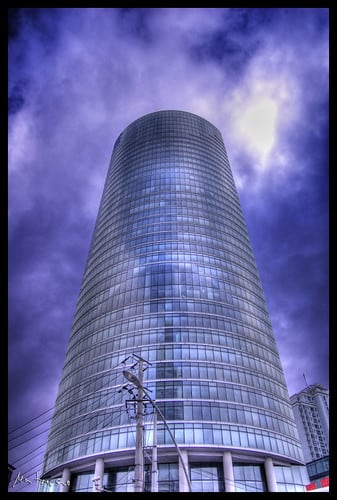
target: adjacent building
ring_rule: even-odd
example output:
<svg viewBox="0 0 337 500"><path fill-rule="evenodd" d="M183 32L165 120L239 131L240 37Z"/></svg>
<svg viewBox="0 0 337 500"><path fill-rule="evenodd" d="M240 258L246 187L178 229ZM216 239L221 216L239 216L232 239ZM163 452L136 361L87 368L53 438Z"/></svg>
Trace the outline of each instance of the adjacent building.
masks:
<svg viewBox="0 0 337 500"><path fill-rule="evenodd" d="M298 430L303 450L305 462L308 463L329 455L329 390L319 384L314 384L307 387L299 393L293 395L290 399L293 409L295 420Z"/></svg>
<svg viewBox="0 0 337 500"><path fill-rule="evenodd" d="M157 491L304 491L309 481L285 380L254 257L221 133L205 119L187 112L170 110L152 113L136 120L122 132L115 143L84 273L44 459L43 479L61 482L61 491L134 491L136 438L135 431L136 393L128 387L122 371L135 371L139 357L145 360L142 382L160 410L155 434L153 413L147 412L143 420L144 473L142 480L142 491L155 491L153 477L157 473ZM151 466L154 443L158 464Z"/></svg>
<svg viewBox="0 0 337 500"><path fill-rule="evenodd" d="M327 492L329 488L329 455L324 457L320 458L306 464L310 481L310 483L305 488L309 491L314 490L322 490L323 487Z"/></svg>

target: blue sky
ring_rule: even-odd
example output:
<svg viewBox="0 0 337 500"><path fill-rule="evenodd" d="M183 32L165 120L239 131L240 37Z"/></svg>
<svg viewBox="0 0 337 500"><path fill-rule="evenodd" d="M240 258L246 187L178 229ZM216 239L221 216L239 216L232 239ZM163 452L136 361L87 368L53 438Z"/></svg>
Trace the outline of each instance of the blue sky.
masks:
<svg viewBox="0 0 337 500"><path fill-rule="evenodd" d="M329 10L324 8L233 8L61 9L11 10L9 30L8 122L9 348L9 428L14 429L54 405L89 245L114 142L126 125L144 114L163 109L179 109L192 112L209 120L222 132L256 259L290 395L304 388L304 372L308 382L329 386L328 305L328 172L329 42ZM8 458L18 465L30 446L35 448L47 435L43 434L29 442L29 434L22 438L25 444L12 450ZM29 465L38 469L41 456Z"/></svg>

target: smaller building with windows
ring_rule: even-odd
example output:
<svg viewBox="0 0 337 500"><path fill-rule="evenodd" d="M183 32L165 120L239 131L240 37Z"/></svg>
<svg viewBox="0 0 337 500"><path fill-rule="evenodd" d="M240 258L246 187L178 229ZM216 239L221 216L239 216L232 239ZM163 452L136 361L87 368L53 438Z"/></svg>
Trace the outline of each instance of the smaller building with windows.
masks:
<svg viewBox="0 0 337 500"><path fill-rule="evenodd" d="M291 396L290 401L292 406L296 424L303 450L304 457L306 464L329 455L329 390L319 384L315 384L309 386L300 392Z"/></svg>
<svg viewBox="0 0 337 500"><path fill-rule="evenodd" d="M326 456L306 464L310 482L306 487L307 491L329 491L329 456Z"/></svg>

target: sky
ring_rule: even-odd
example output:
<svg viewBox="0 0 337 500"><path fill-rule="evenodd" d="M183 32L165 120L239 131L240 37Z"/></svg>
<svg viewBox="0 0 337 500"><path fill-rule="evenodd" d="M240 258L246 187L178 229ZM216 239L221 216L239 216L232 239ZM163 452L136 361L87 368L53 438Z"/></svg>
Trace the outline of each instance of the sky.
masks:
<svg viewBox="0 0 337 500"><path fill-rule="evenodd" d="M10 491L28 491L38 482L31 478L39 468L63 366L69 336L94 225L114 142L125 127L142 115L165 109L180 109L205 117L220 130L224 140L260 275L290 396L309 384L320 383L329 388L328 290L329 206L329 8L59 8L10 9L8 36L8 341L10 463L32 483L18 482Z"/></svg>

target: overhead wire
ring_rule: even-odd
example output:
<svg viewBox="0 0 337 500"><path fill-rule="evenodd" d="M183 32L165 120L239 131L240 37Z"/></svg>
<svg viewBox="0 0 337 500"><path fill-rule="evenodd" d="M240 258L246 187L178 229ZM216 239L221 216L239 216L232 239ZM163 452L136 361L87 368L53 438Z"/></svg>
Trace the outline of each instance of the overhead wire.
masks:
<svg viewBox="0 0 337 500"><path fill-rule="evenodd" d="M19 461L23 459L24 458L25 458L30 455L30 454L38 449L39 449L45 446L45 443L43 443L43 444L37 447L29 452L18 460Z"/></svg>
<svg viewBox="0 0 337 500"><path fill-rule="evenodd" d="M37 434L36 434L27 440L22 442L18 444L8 448L8 450L9 452L23 445L27 444L27 442L28 442L44 433L48 432L49 428L47 428Z"/></svg>
<svg viewBox="0 0 337 500"><path fill-rule="evenodd" d="M34 478L36 481L36 479L38 472L39 467L43 464L39 460L37 463L32 466L24 472L21 473L19 470L16 476L17 477L25 478L21 481L19 478L19 487L24 485L27 486L31 484L33 484ZM35 471L36 476L32 479L28 476L32 470ZM13 481L12 488L16 488L16 483L15 485L16 478L14 478ZM28 483L25 480L31 481ZM18 491L17 488L16 491Z"/></svg>
<svg viewBox="0 0 337 500"><path fill-rule="evenodd" d="M257 491L261 492L261 488L258 487L253 485L248 485L244 483L237 480L232 481L234 480L227 479L226 482L229 482L235 486L236 491L240 490L241 491ZM35 465L26 470L22 473L21 472L22 477L23 477L30 480L27 476L32 469L36 468L36 465ZM23 482L19 486L17 491L21 491L29 486L33 483L30 484ZM194 474L204 474L208 472L206 471L199 471L196 469L193 470ZM134 428L131 432L135 443L135 430ZM119 487L122 484L118 484ZM126 483L124 484L128 484L130 483Z"/></svg>
<svg viewBox="0 0 337 500"><path fill-rule="evenodd" d="M108 428L106 425L107 422L110 425L118 419L119 419L123 411L123 406L115 408L116 412L115 411L116 414L112 421L108 421L111 419L111 415L107 414L104 419L102 428L101 430ZM10 447L10 451L23 445L28 443L31 439L29 439L11 448ZM48 429L45 429L38 434L34 435L34 438L48 431ZM27 454L22 457L18 459L15 460L15 462L18 462L27 456ZM43 445L40 446L32 450L32 452L35 451L43 446ZM62 428L58 433L54 434L56 435L62 432L63 430ZM89 432L93 429L89 427L88 431L86 432Z"/></svg>
<svg viewBox="0 0 337 500"><path fill-rule="evenodd" d="M55 405L40 414L12 430L8 434L12 434L17 431L35 421L55 408ZM255 491L261 491L261 489L252 485L243 484L240 488L240 482L236 481L226 480L235 484L236 489L247 491L247 487ZM24 435L36 429L45 423L51 420L51 417L34 426L30 429L10 439L9 442L13 441ZM30 456L30 459L24 462L21 465L31 462L31 454L35 451L45 446L45 442L43 444L35 448L25 455L20 458L15 460L16 464L28 456ZM19 447L31 440L48 431L48 428L20 443L10 448L10 451ZM34 465L21 474L26 478L25 474L29 474L31 470L42 464L39 460L36 465ZM120 418L123 408L121 407L118 414L110 423L110 425L115 421ZM20 491L30 485L27 483L21 483L19 486L17 491ZM101 430L105 429L106 420L109 419L109 415L105 415L103 422L103 426ZM82 389L94 382L91 377L82 388ZM121 366L121 363L112 368L106 371L112 371ZM121 373L116 373L116 377L109 382L110 385ZM131 431L135 443L135 429ZM34 458L40 457L41 453L40 451ZM89 395L84 395L80 400L88 396ZM72 404L78 404L78 400ZM147 422L147 425L151 425L151 422ZM150 447L145 442L144 445ZM109 390L109 388L105 388L104 390ZM150 435L148 432L148 440ZM82 489L86 491L86 488ZM130 416L129 419L131 423Z"/></svg>
<svg viewBox="0 0 337 500"><path fill-rule="evenodd" d="M22 472L20 472L22 476L26 478L26 475L27 475L34 466L33 466L21 473ZM118 414L110 423L111 424L115 422L116 420L120 418L120 414ZM23 483L21 484L25 487L29 486L29 484L27 483ZM36 449L40 448L43 446L45 446L45 444L43 444L37 448ZM28 454L21 458L21 459L24 458L30 454L28 452ZM134 434L134 432L132 429L132 434ZM122 412L122 408L121 407L121 412L120 413ZM30 478L28 477L27 477L28 480ZM103 430L102 428L101 430ZM33 451L35 451L34 449Z"/></svg>
<svg viewBox="0 0 337 500"><path fill-rule="evenodd" d="M26 431L22 433L17 436L13 437L8 440L8 444L9 443L30 432L34 430L44 424L51 421L51 417L46 420L45 420L37 425Z"/></svg>
<svg viewBox="0 0 337 500"><path fill-rule="evenodd" d="M22 428L54 409L56 405L44 411L40 414L17 427L9 432L10 435ZM11 442L26 434L33 431L51 419L51 418L46 420L42 423L40 423L30 429L19 435L11 438L8 442ZM16 448L26 443L32 439L47 431L49 429L45 429L45 430L23 441L19 444L9 447L9 452ZM92 378L87 381L82 389L89 385L93 382ZM116 377L108 382L111 384L120 374L116 372ZM121 363L110 369L108 371L112 371L119 367ZM72 406L78 403L80 401L75 401ZM88 395L82 397L88 397ZM108 390L109 388L104 389Z"/></svg>
<svg viewBox="0 0 337 500"><path fill-rule="evenodd" d="M18 463L23 459L17 460L15 462L17 467L15 468L21 467L32 459L36 457L37 456L41 456L42 452L41 450L37 455L31 456L30 454L30 458L19 465Z"/></svg>
<svg viewBox="0 0 337 500"><path fill-rule="evenodd" d="M56 405L55 405L50 408L44 411L35 417L32 418L26 422L13 429L8 432L8 435L12 434L18 430L24 427L49 412L55 409ZM103 372L108 372L113 371L120 367L121 363L119 363L119 364L100 373L101 374L105 373ZM95 380L93 376L92 378L91 378L84 383L86 384L80 388L82 389L86 387L86 385L89 385ZM111 384L120 374L121 373L116 372L116 377L109 382ZM84 398L88 395L84 395L83 398ZM16 438L15 437L10 439L12 440ZM75 401L75 404L79 402ZM39 423L38 426L40 425Z"/></svg>
<svg viewBox="0 0 337 500"><path fill-rule="evenodd" d="M9 435L15 432L21 428L27 425L35 420L36 420L42 416L55 408L55 406L52 407L46 410L39 415L31 419L27 422L8 432Z"/></svg>
<svg viewBox="0 0 337 500"><path fill-rule="evenodd" d="M43 446L45 446L45 443L43 443L43 444L32 450L27 454L26 454L20 458L16 459L15 462L16 463L20 462L22 460L27 457L31 453L39 449ZM113 420L109 422L110 425L120 418L121 415L123 410L123 406L118 409L118 415L117 413ZM111 417L110 415L106 415L103 423L104 427L103 426L101 430L103 430L108 427L106 426L105 425L107 419L108 421ZM40 435L47 431L49 429L47 429L38 434ZM87 431L90 432L91 428ZM21 443L21 445L23 444L25 443ZM37 437L37 435L34 436ZM11 448L14 449L14 448L15 447Z"/></svg>

